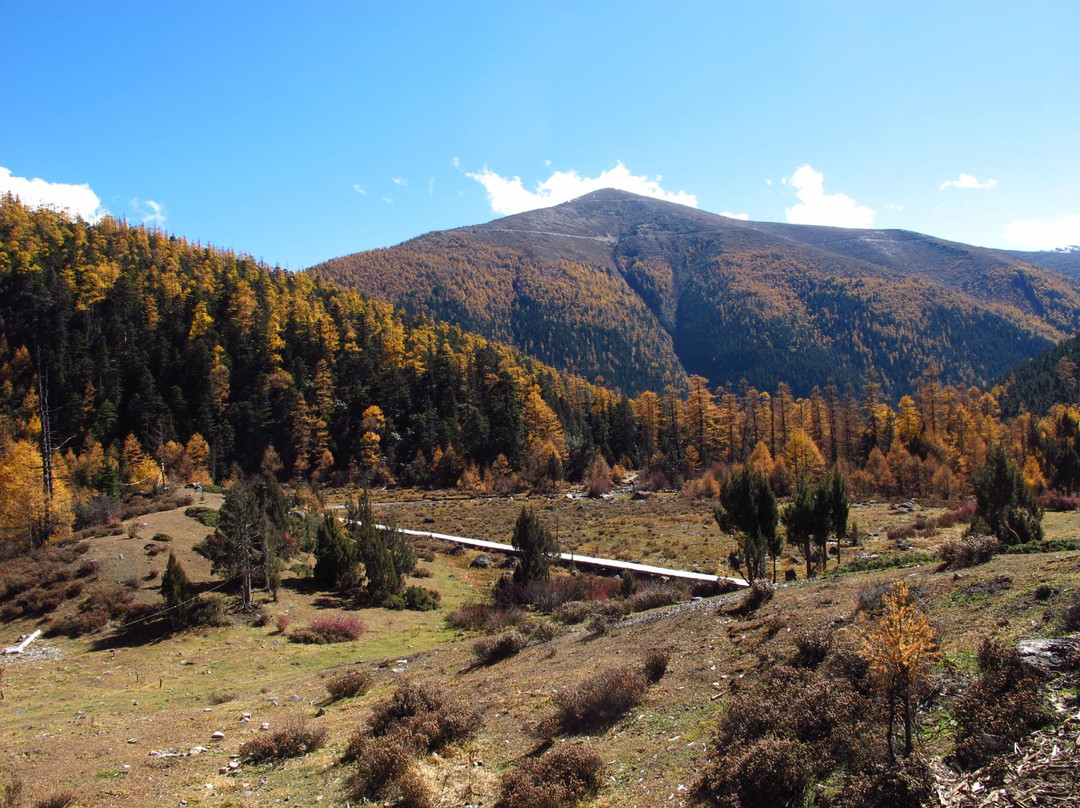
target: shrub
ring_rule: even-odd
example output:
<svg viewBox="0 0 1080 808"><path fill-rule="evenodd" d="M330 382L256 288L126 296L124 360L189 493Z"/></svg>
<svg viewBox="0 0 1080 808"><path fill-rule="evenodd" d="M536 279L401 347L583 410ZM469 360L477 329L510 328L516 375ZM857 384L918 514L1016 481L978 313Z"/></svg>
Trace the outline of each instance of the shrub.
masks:
<svg viewBox="0 0 1080 808"><path fill-rule="evenodd" d="M668 653L657 649L651 649L645 653L643 664L643 670L645 677L649 684L655 684L665 675L670 658Z"/></svg>
<svg viewBox="0 0 1080 808"><path fill-rule="evenodd" d="M1057 491L1052 491L1044 495L1040 500L1040 504L1046 511L1059 512L1074 511L1080 509L1080 497L1067 495Z"/></svg>
<svg viewBox="0 0 1080 808"><path fill-rule="evenodd" d="M275 625L279 634L285 634L285 633L291 624L291 617L285 613L280 613L275 618Z"/></svg>
<svg viewBox="0 0 1080 808"><path fill-rule="evenodd" d="M594 612L590 616L586 624L587 629L592 636L597 637L604 636L608 634L614 621L610 615L598 612Z"/></svg>
<svg viewBox="0 0 1080 808"><path fill-rule="evenodd" d="M518 631L510 631L499 635L480 639L473 643L472 649L478 663L482 665L491 665L517 654L528 645L528 639Z"/></svg>
<svg viewBox="0 0 1080 808"><path fill-rule="evenodd" d="M638 612L679 603L688 599L687 590L681 585L670 583L658 583L641 588L627 599L628 612Z"/></svg>
<svg viewBox="0 0 1080 808"><path fill-rule="evenodd" d="M2 787L0 787L0 808L17 808L21 800L23 788L23 783L21 779L6 774Z"/></svg>
<svg viewBox="0 0 1080 808"><path fill-rule="evenodd" d="M956 702L953 712L957 725L955 759L960 766L967 769L979 768L996 756L1010 752L1014 743L1049 720L1049 715L1043 701L1040 677L1034 671L1023 664L1015 650L1007 648L988 638L980 646L977 658L980 676Z"/></svg>
<svg viewBox="0 0 1080 808"><path fill-rule="evenodd" d="M201 596L189 606L187 614L187 625L192 626L214 627L227 625L226 612L226 599L218 593L211 593Z"/></svg>
<svg viewBox="0 0 1080 808"><path fill-rule="evenodd" d="M937 554L944 562L944 568L955 569L961 569L985 563L998 554L1004 552L1005 546L994 536L982 535L984 536L967 536L957 539L950 539L937 548Z"/></svg>
<svg viewBox="0 0 1080 808"><path fill-rule="evenodd" d="M337 615L315 619L309 627L295 631L289 638L295 642L311 644L325 644L357 640L367 628L357 617L345 615Z"/></svg>
<svg viewBox="0 0 1080 808"><path fill-rule="evenodd" d="M60 636L66 636L73 639L99 631L109 623L109 614L104 611L96 611L81 611L74 615L67 615L60 620L51 624L45 631L45 635L49 637Z"/></svg>
<svg viewBox="0 0 1080 808"><path fill-rule="evenodd" d="M88 560L84 560L75 571L75 577L82 578L91 577L96 575L99 567L99 562L95 560L92 559Z"/></svg>
<svg viewBox="0 0 1080 808"><path fill-rule="evenodd" d="M152 541L157 542L167 543L172 541L172 537L162 532L158 532L153 535Z"/></svg>
<svg viewBox="0 0 1080 808"><path fill-rule="evenodd" d="M845 780L836 796L828 801L828 808L863 808L867 806L888 806L892 808L919 808L930 803L933 793L934 780L930 769L924 761L915 756L905 759L901 758L889 765L877 763Z"/></svg>
<svg viewBox="0 0 1080 808"><path fill-rule="evenodd" d="M331 699L336 700L354 697L366 693L371 684L371 675L366 670L352 669L331 677L326 684L326 688Z"/></svg>
<svg viewBox="0 0 1080 808"><path fill-rule="evenodd" d="M518 767L503 774L500 784L501 795L497 808L559 808L574 804L597 792L602 784L603 758L589 746L574 745L553 750L538 758L526 758Z"/></svg>
<svg viewBox="0 0 1080 808"><path fill-rule="evenodd" d="M76 802L76 795L72 792L67 791L57 793L41 799L34 803L34 808L67 808Z"/></svg>
<svg viewBox="0 0 1080 808"><path fill-rule="evenodd" d="M447 616L447 622L454 628L483 631L490 633L501 631L519 623L524 619L524 612L518 607L502 607L490 604L466 604Z"/></svg>
<svg viewBox="0 0 1080 808"><path fill-rule="evenodd" d="M435 685L418 685L404 682L389 699L375 706L371 719L369 734L374 737L395 736L405 745L418 751L436 752L450 743L472 736L482 724L481 714L476 708L453 696L445 690Z"/></svg>
<svg viewBox="0 0 1080 808"><path fill-rule="evenodd" d="M354 800L396 805L402 808L427 808L433 804L431 796L423 780L416 771L407 750L393 738L387 737L371 738L357 731L351 738L341 761L356 764L346 786L349 794Z"/></svg>
<svg viewBox="0 0 1080 808"><path fill-rule="evenodd" d="M775 806L800 804L802 796L811 783L813 773L809 762L812 758L812 750L797 740L769 737L752 740L737 741L725 749L720 758L723 762L710 761L706 768L700 790L717 805L733 804L745 808L771 808Z"/></svg>
<svg viewBox="0 0 1080 808"><path fill-rule="evenodd" d="M554 698L556 714L542 723L540 732L549 736L561 733L580 733L606 728L628 710L642 701L647 689L647 682L644 675L630 666L625 665L608 669L571 688L560 691Z"/></svg>
<svg viewBox="0 0 1080 808"><path fill-rule="evenodd" d="M409 586L404 591L402 596L404 601L405 608L410 610L419 611L437 610L441 597L437 590L416 586Z"/></svg>
<svg viewBox="0 0 1080 808"><path fill-rule="evenodd" d="M309 729L303 721L294 721L283 729L270 734L257 736L241 745L238 751L240 756L245 762L256 763L270 762L303 756L322 747L325 743L327 731L324 727Z"/></svg>
<svg viewBox="0 0 1080 808"><path fill-rule="evenodd" d="M796 633L793 639L797 652L791 664L796 667L815 669L827 658L832 645L832 637L831 632L823 630L805 629Z"/></svg>
<svg viewBox="0 0 1080 808"><path fill-rule="evenodd" d="M846 572L863 572L874 571L935 563L941 560L936 554L932 553L913 551L908 551L879 556L875 558L857 558L845 564L841 569Z"/></svg>
<svg viewBox="0 0 1080 808"><path fill-rule="evenodd" d="M560 626L554 622L547 620L530 620L520 624L518 630L531 640L537 643L542 643L547 642L557 637L563 632Z"/></svg>
<svg viewBox="0 0 1080 808"><path fill-rule="evenodd" d="M1042 540L1017 544L1009 546L1006 551L1009 554L1025 554L1070 551L1080 550L1080 539L1074 538Z"/></svg>
<svg viewBox="0 0 1080 808"><path fill-rule="evenodd" d="M424 579L429 578L433 576L432 570L430 568L417 565L412 572L412 577Z"/></svg>
<svg viewBox="0 0 1080 808"><path fill-rule="evenodd" d="M211 692L210 699L211 704L218 705L230 702L236 699L236 694L234 693L221 691Z"/></svg>
<svg viewBox="0 0 1080 808"><path fill-rule="evenodd" d="M197 521L207 527L215 528L219 525L220 514L218 510L203 506L193 506L185 509L184 515Z"/></svg>
<svg viewBox="0 0 1080 808"><path fill-rule="evenodd" d="M1066 607L1063 613L1062 618L1064 626L1067 631L1075 631L1080 630L1080 591L1073 595L1072 601Z"/></svg>
<svg viewBox="0 0 1080 808"><path fill-rule="evenodd" d="M585 621L592 613L591 607L583 601L571 601L560 606L552 612L552 618L557 621L566 625L575 625Z"/></svg>
<svg viewBox="0 0 1080 808"><path fill-rule="evenodd" d="M764 579L755 579L748 588L742 604L743 610L748 614L753 612L772 599L776 588L770 583Z"/></svg>

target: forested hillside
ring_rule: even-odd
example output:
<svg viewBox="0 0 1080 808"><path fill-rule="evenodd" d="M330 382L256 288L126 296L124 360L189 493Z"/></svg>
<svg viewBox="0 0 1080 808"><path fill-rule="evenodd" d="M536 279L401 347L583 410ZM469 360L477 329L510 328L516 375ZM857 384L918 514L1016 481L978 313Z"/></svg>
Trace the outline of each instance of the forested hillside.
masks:
<svg viewBox="0 0 1080 808"><path fill-rule="evenodd" d="M30 211L9 198L0 203L0 413L5 460L22 451L30 471L54 453L69 453L69 467L56 474L108 493L161 481L154 467L184 478L221 479L236 465L245 473L265 467L288 477L326 481L342 476L386 481L399 473L453 485L468 464L496 465L507 475L529 468L560 476L570 454L592 456L594 440L611 456L636 453L619 441L633 436L633 428L612 426L633 418L628 402L455 327L434 324L301 273L291 274L242 256L108 219L92 226L46 210Z"/></svg>
<svg viewBox="0 0 1080 808"><path fill-rule="evenodd" d="M1001 391L950 383L930 355L910 394L894 399L878 381L839 385L827 352L799 344L785 368L807 383L815 371L821 381L801 396L786 381L767 389L747 382L715 388L703 375L629 398L567 375L496 343L344 290L309 273L290 274L240 255L106 219L92 226L49 211L31 211L7 198L0 205L0 538L24 537L32 543L90 520L107 501L167 484L223 480L258 470L305 486L346 482L452 486L471 492L551 491L565 478L601 492L623 473L637 469L639 488L665 488L689 482L695 495L714 496L725 471L746 464L766 474L779 494L838 465L858 495L949 497L970 490L972 473L994 445L1005 444L1031 485L1075 490L1080 480L1080 413L1068 391L1044 412L1002 415ZM731 280L719 298L746 316L783 320L796 301L735 293ZM662 317L665 277L659 264L641 264L639 285L653 285ZM849 316L821 291L807 318ZM1055 379L1075 385L1073 359L1053 357ZM584 325L573 336L590 352L608 349ZM878 295L920 299L917 287L880 287ZM903 338L901 325L874 322L875 333ZM759 275L785 273L782 259L755 267ZM892 348L899 364L905 347Z"/></svg>
<svg viewBox="0 0 1080 808"><path fill-rule="evenodd" d="M950 384L985 384L1080 328L1080 294L1071 280L1007 254L897 231L864 231L745 222L607 189L555 207L508 217L483 225L427 235L394 248L338 258L313 268L316 273L394 303L504 340L547 362L634 394L698 374L719 386L744 382L769 390L784 381L799 396L831 377L840 385L874 381L890 394L910 393L920 373L933 362Z"/></svg>

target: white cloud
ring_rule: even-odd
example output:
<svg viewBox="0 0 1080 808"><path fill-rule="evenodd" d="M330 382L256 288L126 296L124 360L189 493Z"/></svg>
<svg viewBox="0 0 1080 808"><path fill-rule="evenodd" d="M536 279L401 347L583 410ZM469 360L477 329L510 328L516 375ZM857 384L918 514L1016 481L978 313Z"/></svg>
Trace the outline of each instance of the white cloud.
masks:
<svg viewBox="0 0 1080 808"><path fill-rule="evenodd" d="M455 168L460 168L460 162L459 157L456 156L452 158L451 163Z"/></svg>
<svg viewBox="0 0 1080 808"><path fill-rule="evenodd" d="M885 208L892 211L903 211L903 204L891 203L886 202L884 205Z"/></svg>
<svg viewBox="0 0 1080 808"><path fill-rule="evenodd" d="M466 176L476 180L484 186L493 212L507 215L559 204L600 189L612 188L694 207L698 204L695 196L682 191L668 192L661 187L662 175L652 179L645 176L634 176L620 161L612 168L602 172L595 178L583 177L575 171L556 171L547 179L537 184L535 191L526 190L520 177L507 178L485 168L480 173L467 173Z"/></svg>
<svg viewBox="0 0 1080 808"><path fill-rule="evenodd" d="M823 173L814 170L809 164L804 164L797 169L791 177L781 180L785 185L789 185L795 189L799 203L784 211L789 223L858 228L872 228L875 213L872 209L859 205L850 197L842 193L825 194L824 190Z"/></svg>
<svg viewBox="0 0 1080 808"><path fill-rule="evenodd" d="M142 223L156 227L161 227L165 224L166 218L166 214L163 205L152 200L141 201L135 198L131 203L135 209L137 214L142 216Z"/></svg>
<svg viewBox="0 0 1080 808"><path fill-rule="evenodd" d="M387 196L383 195L381 198L382 201L387 204L393 204L393 199Z"/></svg>
<svg viewBox="0 0 1080 808"><path fill-rule="evenodd" d="M430 177L428 185L428 195L432 197L435 184L435 177Z"/></svg>
<svg viewBox="0 0 1080 808"><path fill-rule="evenodd" d="M961 172L956 180L947 180L940 185L939 191L949 187L954 187L960 189L977 189L982 190L995 188L997 184L996 179L991 178L981 183L975 176Z"/></svg>
<svg viewBox="0 0 1080 808"><path fill-rule="evenodd" d="M744 213L735 213L724 211L719 215L729 218L741 220L745 221L749 221L749 215Z"/></svg>
<svg viewBox="0 0 1080 808"><path fill-rule="evenodd" d="M1071 214L1053 222L1045 222L1034 220L1018 220L1005 227L1004 239L1015 249L1034 250L1047 250L1080 244L1080 214Z"/></svg>
<svg viewBox="0 0 1080 808"><path fill-rule="evenodd" d="M404 178L393 177L391 179L394 184L401 187L408 186L408 180Z"/></svg>
<svg viewBox="0 0 1080 808"><path fill-rule="evenodd" d="M19 198L24 205L32 208L47 207L62 210L91 223L97 222L108 212L100 207L100 199L90 188L88 184L79 185L48 182L39 178L29 179L12 175L9 169L0 166L0 194L10 193Z"/></svg>
<svg viewBox="0 0 1080 808"><path fill-rule="evenodd" d="M353 188L356 192L362 196L369 196L369 192L357 184L353 184Z"/></svg>
<svg viewBox="0 0 1080 808"><path fill-rule="evenodd" d="M765 183L767 186L771 186L773 184L773 180L771 179L765 179Z"/></svg>

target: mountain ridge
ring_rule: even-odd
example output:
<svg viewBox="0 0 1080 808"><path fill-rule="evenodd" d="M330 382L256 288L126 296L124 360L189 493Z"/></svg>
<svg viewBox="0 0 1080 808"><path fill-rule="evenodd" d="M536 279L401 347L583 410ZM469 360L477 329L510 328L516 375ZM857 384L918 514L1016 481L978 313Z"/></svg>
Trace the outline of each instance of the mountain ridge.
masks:
<svg viewBox="0 0 1080 808"><path fill-rule="evenodd" d="M509 342L547 362L633 393L683 383L690 374L703 375L718 387L746 382L767 390L783 380L802 393L832 378L840 384L876 381L888 390L904 392L928 366L937 365L948 382L983 384L1080 328L1080 289L1072 278L1014 255L903 230L863 230L744 221L607 188L563 204L504 217L486 223L430 233L388 249L339 257L310 270L420 313Z"/></svg>

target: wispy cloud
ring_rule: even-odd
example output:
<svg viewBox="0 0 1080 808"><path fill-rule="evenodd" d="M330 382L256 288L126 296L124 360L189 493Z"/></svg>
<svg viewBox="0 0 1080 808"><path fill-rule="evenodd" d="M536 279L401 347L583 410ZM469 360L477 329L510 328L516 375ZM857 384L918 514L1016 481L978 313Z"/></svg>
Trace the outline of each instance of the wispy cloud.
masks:
<svg viewBox="0 0 1080 808"><path fill-rule="evenodd" d="M138 215L142 216L142 223L156 227L163 227L166 221L166 213L163 205L155 201L151 200L142 201L135 199L130 202Z"/></svg>
<svg viewBox="0 0 1080 808"><path fill-rule="evenodd" d="M394 200L391 198L387 196L386 197L385 195L381 196L382 203L383 202L387 204L393 204Z"/></svg>
<svg viewBox="0 0 1080 808"><path fill-rule="evenodd" d="M392 177L391 179L394 184L401 187L405 187L409 185L408 179L397 177Z"/></svg>
<svg viewBox="0 0 1080 808"><path fill-rule="evenodd" d="M1019 220L1007 225L1004 235L1007 242L1016 249L1033 250L1047 250L1076 245L1080 245L1080 214L1072 214L1052 222L1044 222L1036 220Z"/></svg>
<svg viewBox="0 0 1080 808"><path fill-rule="evenodd" d="M88 184L77 185L73 184L53 183L37 178L30 179L13 175L9 169L0 166L0 194L10 193L20 199L24 205L32 208L47 207L62 210L92 223L101 219L108 212L101 207L100 199L90 188Z"/></svg>
<svg viewBox="0 0 1080 808"><path fill-rule="evenodd" d="M433 194L435 183L435 178L430 176L428 186L428 193L429 197L434 195Z"/></svg>
<svg viewBox="0 0 1080 808"><path fill-rule="evenodd" d="M745 213L735 213L724 211L719 215L729 218L741 220L745 221L749 221L749 215Z"/></svg>
<svg viewBox="0 0 1080 808"><path fill-rule="evenodd" d="M870 208L857 204L854 199L843 193L828 194L824 192L823 174L815 170L807 163L797 169L792 176L781 180L785 184L795 189L799 203L785 210L787 221L791 223L820 225L857 228L868 228L873 226L875 212Z"/></svg>
<svg viewBox="0 0 1080 808"><path fill-rule="evenodd" d="M363 188L358 184L354 184L353 187L354 191L355 191L362 196L368 196L370 195L369 191L368 191Z"/></svg>
<svg viewBox="0 0 1080 808"><path fill-rule="evenodd" d="M530 191L525 188L520 177L504 177L486 168L479 172L465 174L484 186L492 212L507 215L559 204L600 189L612 188L694 207L698 204L695 196L684 191L668 192L661 187L662 176L658 175L654 178L633 175L620 161L612 168L602 172L596 178L584 177L573 170L565 171L556 171L547 179L537 183L535 191Z"/></svg>
<svg viewBox="0 0 1080 808"><path fill-rule="evenodd" d="M956 180L947 180L940 185L939 191L950 187L961 189L972 189L983 190L995 188L997 184L996 179L991 178L981 183L975 176L961 172Z"/></svg>

